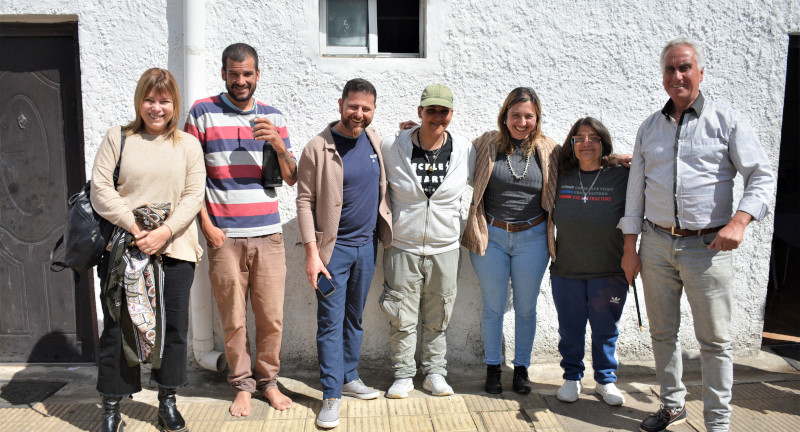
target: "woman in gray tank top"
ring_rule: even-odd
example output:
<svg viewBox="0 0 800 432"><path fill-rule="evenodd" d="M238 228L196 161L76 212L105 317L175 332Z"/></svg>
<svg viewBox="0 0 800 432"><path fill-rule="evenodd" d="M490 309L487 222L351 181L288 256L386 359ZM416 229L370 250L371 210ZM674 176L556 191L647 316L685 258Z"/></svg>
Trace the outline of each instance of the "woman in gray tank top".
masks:
<svg viewBox="0 0 800 432"><path fill-rule="evenodd" d="M541 131L541 104L533 89L522 87L513 90L507 97L499 113L497 123L499 130L487 132L473 142L476 152L474 179L474 192L462 244L470 250L471 262L480 282L483 301L482 319L483 339L487 372L485 392L497 394L502 392L501 380L503 321L507 303L509 279L512 287L515 318L515 337L513 390L524 395L531 390L528 373L536 327L536 306L542 278L549 260L555 253L551 212L555 195L558 145Z"/></svg>

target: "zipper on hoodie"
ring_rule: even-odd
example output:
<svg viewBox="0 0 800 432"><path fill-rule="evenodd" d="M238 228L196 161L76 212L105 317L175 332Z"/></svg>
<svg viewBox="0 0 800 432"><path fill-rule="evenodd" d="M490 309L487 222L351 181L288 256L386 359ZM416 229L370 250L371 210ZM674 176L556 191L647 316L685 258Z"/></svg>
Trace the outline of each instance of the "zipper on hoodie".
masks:
<svg viewBox="0 0 800 432"><path fill-rule="evenodd" d="M427 236L428 217L430 209L430 198L427 198L426 202L426 206L425 219L423 229L422 250L423 255L424 255Z"/></svg>

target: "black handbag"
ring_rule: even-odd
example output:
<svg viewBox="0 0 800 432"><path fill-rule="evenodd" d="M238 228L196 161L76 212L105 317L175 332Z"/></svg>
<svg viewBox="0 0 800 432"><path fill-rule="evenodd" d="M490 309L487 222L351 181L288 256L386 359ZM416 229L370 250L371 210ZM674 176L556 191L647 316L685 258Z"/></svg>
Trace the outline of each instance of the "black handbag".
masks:
<svg viewBox="0 0 800 432"><path fill-rule="evenodd" d="M63 235L57 241L50 254L50 271L61 271L66 268L70 268L78 272L88 271L99 263L113 232L114 225L95 212L91 204L91 182L87 181L82 190L70 197L67 203L67 216ZM121 133L120 152L113 175L114 188L117 188L122 153L126 137L124 132ZM54 256L62 244L64 245L64 261L54 261Z"/></svg>

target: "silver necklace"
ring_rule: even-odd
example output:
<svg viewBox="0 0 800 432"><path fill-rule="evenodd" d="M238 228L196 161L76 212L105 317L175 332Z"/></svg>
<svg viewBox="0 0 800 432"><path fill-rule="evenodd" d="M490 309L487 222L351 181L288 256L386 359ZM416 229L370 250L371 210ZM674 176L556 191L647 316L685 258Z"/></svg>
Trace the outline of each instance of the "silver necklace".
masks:
<svg viewBox="0 0 800 432"><path fill-rule="evenodd" d="M442 150L446 136L446 131L442 136L441 144L438 149L433 152L433 160L431 161L428 157L429 151L425 150L422 146L419 130L417 130L417 138L420 145L420 149L423 149L423 154L426 160L429 164L428 172L433 173L436 161Z"/></svg>
<svg viewBox="0 0 800 432"><path fill-rule="evenodd" d="M588 190L584 190L584 186L582 182L581 170L579 169L578 174L579 172L579 179L581 190L581 192L583 196L582 200L584 204L588 201L587 197L590 192L594 186L602 170L602 168L600 168L597 173L593 181L589 187Z"/></svg>
<svg viewBox="0 0 800 432"><path fill-rule="evenodd" d="M526 162L525 167L521 175L517 175L512 166L510 159L510 155L506 152L506 157L507 165L513 177L517 180L522 180L525 176L527 172L529 167L530 159L532 152L526 156Z"/></svg>

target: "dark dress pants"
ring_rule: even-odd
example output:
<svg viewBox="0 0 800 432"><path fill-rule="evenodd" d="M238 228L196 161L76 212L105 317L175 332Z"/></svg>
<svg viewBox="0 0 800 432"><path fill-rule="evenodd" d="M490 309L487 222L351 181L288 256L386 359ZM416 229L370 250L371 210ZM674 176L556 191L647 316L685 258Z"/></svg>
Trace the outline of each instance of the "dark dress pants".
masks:
<svg viewBox="0 0 800 432"><path fill-rule="evenodd" d="M167 388L176 388L184 386L187 382L187 340L190 291L194 275L195 263L174 259L164 256L164 277L165 329L161 368L152 370L151 376L157 385ZM122 338L120 324L110 318L102 292L100 298L104 316L104 328L100 339L97 390L104 396L123 397L141 391L140 369L139 365L129 366L122 351ZM102 286L108 270L108 252L97 269ZM122 313L125 314L124 305Z"/></svg>

